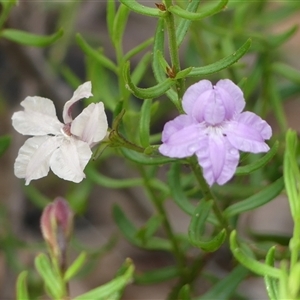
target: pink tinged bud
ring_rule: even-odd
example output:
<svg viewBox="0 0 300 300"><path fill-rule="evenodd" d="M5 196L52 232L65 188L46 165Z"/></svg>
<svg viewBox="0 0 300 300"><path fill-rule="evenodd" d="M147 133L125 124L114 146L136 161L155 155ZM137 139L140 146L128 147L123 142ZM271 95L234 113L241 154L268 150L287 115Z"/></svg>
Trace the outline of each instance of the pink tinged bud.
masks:
<svg viewBox="0 0 300 300"><path fill-rule="evenodd" d="M57 197L52 203L46 206L42 214L41 221L41 228L43 237L50 247L50 248L54 255L59 256L65 252L67 244L71 235L73 224L73 213L70 208L67 201L61 197Z"/></svg>

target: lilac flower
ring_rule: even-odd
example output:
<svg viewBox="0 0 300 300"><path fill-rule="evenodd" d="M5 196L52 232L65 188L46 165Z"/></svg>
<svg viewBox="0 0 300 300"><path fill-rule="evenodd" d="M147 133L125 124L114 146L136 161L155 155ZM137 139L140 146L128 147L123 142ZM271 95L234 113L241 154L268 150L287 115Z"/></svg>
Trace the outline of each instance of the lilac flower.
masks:
<svg viewBox="0 0 300 300"><path fill-rule="evenodd" d="M50 168L59 177L63 179L75 182L80 182L85 176L83 171L92 154L91 148L106 136L108 125L103 103L93 103L87 106L73 121L71 111L74 104L81 99L92 96L91 89L91 82L86 82L77 88L70 100L65 103L63 113L63 119L65 124L61 123L57 118L54 105L52 101L48 99L36 96L32 97L28 97L20 103L24 107L24 111L14 113L12 117L12 123L14 128L20 133L24 135L31 135L34 137L29 138L20 149L14 165L14 169L15 175L19 178L25 178L27 186L32 179L38 179L47 175Z"/></svg>
<svg viewBox="0 0 300 300"><path fill-rule="evenodd" d="M159 151L166 156L176 158L182 158L191 156L195 153L202 168L204 177L210 186L216 182L221 185L227 182L233 177L239 161L239 150L252 153L267 152L270 147L264 142L271 137L272 133L271 127L257 115L251 112L242 112L245 106L245 101L241 89L230 80L220 80L214 87L209 80L202 80L188 88L184 95L182 104L186 115L181 115L170 121L165 124L162 134L162 140L163 144L159 147Z"/></svg>

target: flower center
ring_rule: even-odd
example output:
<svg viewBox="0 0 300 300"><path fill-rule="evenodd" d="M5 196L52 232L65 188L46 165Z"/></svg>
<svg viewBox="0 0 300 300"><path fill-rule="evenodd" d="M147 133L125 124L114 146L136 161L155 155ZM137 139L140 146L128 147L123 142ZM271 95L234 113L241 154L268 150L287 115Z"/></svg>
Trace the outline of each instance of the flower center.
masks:
<svg viewBox="0 0 300 300"><path fill-rule="evenodd" d="M72 136L70 129L71 131L71 123L68 123L67 125L66 123L62 129L62 133L67 136L69 137Z"/></svg>

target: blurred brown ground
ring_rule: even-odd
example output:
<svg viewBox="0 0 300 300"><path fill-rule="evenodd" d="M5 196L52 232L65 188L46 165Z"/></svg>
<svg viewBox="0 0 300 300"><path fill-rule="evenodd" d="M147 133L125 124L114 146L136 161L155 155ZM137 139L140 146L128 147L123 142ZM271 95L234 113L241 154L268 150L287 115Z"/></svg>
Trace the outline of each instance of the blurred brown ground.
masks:
<svg viewBox="0 0 300 300"><path fill-rule="evenodd" d="M4 58L0 60L0 83L3 97L10 100L4 103L5 109L0 110L0 134L10 133L13 138L11 149L0 159L0 198L1 204L7 207L11 230L18 237L29 242L34 242L42 240L38 231L38 216L32 206L22 193L21 183L13 174L13 162L21 145L26 140L12 129L10 118L13 112L20 109L19 103L28 95L45 95L54 101L60 110L64 102L70 98L72 91L49 71L43 56L43 50L16 46L1 40L0 45L0 54ZM75 234L88 247L97 247L106 244L111 234L119 232L111 217L111 205L118 202L137 224L142 224L145 219L151 215L152 209L147 203L140 189L132 189L126 192L122 190L109 190L98 186L90 197L88 212L86 217L82 217L79 223L85 226L77 226ZM72 296L77 295L110 280L126 257L131 257L134 261L138 270L142 271L165 266L172 262L172 258L161 252L145 252L130 245L119 235L118 244L110 254L106 255L99 261L94 261L95 269L86 279L72 281L71 286ZM271 230L275 232L289 233L293 230L286 198L281 196L269 205L243 216L240 223L240 231L246 233L248 227L263 232ZM46 10L42 2L20 1L19 7L15 8L7 26L42 34L48 33L49 28L53 29L56 21L56 15L50 10ZM74 32L81 32L83 36L87 34L100 38L106 53L112 53L106 30L105 19L105 1L85 1L81 6L74 25ZM126 31L125 44L125 49L129 49L151 36L155 28L155 20L153 19L132 14ZM152 286L128 286L123 299L154 300L165 299L172 286L173 281ZM0 299L14 299L15 274L5 261L4 256L0 251ZM267 299L262 281L252 277L242 285L241 289L248 294L249 299ZM300 31L285 45L286 56L291 64L295 67L300 68ZM189 220L170 200L167 204L170 217L175 228L180 232L186 232ZM299 116L300 112L300 99L291 99L286 104L285 108L290 126L300 132ZM74 47L74 52L67 54L67 58L77 71L78 75L83 77L83 56L79 49ZM107 175L125 177L129 175L125 165L116 160L110 160ZM276 26L273 32L280 32L294 24L300 24L300 14ZM26 251L18 251L16 259L28 264L28 269L32 264L33 254ZM225 276L226 271L217 266L213 267ZM0 228L0 234L5 235L6 228ZM57 187L58 191L62 191L64 187Z"/></svg>

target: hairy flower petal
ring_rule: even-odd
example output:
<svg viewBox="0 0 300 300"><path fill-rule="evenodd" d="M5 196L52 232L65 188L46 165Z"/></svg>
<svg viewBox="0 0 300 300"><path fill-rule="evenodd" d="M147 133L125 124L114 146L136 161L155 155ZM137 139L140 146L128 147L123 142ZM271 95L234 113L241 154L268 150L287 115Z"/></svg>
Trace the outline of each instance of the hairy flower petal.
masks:
<svg viewBox="0 0 300 300"><path fill-rule="evenodd" d="M14 169L15 175L19 178L25 178L26 182L25 184L28 185L31 180L41 178L47 175L49 171L49 164L50 158L53 152L58 148L61 140L53 136L41 136L39 137L33 137L28 139L20 149L18 155L14 165Z"/></svg>
<svg viewBox="0 0 300 300"><path fill-rule="evenodd" d="M64 125L57 119L54 105L52 101L46 98L34 96L35 97L26 97L24 101L20 103L24 107L24 111L17 112L13 114L12 119L12 124L15 129L20 133L24 135L38 135L57 134Z"/></svg>
<svg viewBox="0 0 300 300"><path fill-rule="evenodd" d="M83 110L81 114L76 117L71 124L71 133L78 137L83 141L87 143L91 146L100 141L106 136L108 127L107 118L104 110L104 106L102 102L97 104L93 103L91 104Z"/></svg>
<svg viewBox="0 0 300 300"><path fill-rule="evenodd" d="M229 123L224 132L232 146L242 151L256 153L263 152L267 152L269 149L269 147L264 141L270 138L272 134L272 130L268 123L255 114L251 112L244 112L237 116L236 120Z"/></svg>
<svg viewBox="0 0 300 300"><path fill-rule="evenodd" d="M200 131L200 124L195 124L189 116L185 115L180 115L173 120L166 123L164 127L162 139L163 143L159 148L160 153L167 156L179 158L191 156L196 152L199 147L199 141L201 136Z"/></svg>
<svg viewBox="0 0 300 300"><path fill-rule="evenodd" d="M72 137L68 139L64 139L61 144L59 148L53 153L50 159L50 166L52 171L59 177L66 180L72 181L77 183L81 181L86 177L83 171L90 158L92 153L88 144L82 141L76 139Z"/></svg>
<svg viewBox="0 0 300 300"><path fill-rule="evenodd" d="M203 170L203 175L207 182L210 186L216 182L221 185L225 183L230 180L233 176L237 167L239 159L239 152L233 147L229 144L225 137L221 135L209 135L202 139L201 146L199 150L196 153L199 163Z"/></svg>
<svg viewBox="0 0 300 300"><path fill-rule="evenodd" d="M91 92L91 83L92 82L88 81L78 87L76 91L74 93L71 99L65 103L63 111L63 119L65 124L71 123L73 119L72 116L71 112L73 104L80 100L84 98L88 98L94 95Z"/></svg>

